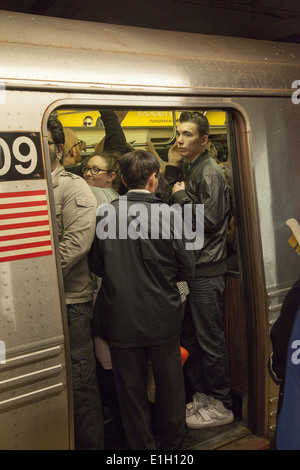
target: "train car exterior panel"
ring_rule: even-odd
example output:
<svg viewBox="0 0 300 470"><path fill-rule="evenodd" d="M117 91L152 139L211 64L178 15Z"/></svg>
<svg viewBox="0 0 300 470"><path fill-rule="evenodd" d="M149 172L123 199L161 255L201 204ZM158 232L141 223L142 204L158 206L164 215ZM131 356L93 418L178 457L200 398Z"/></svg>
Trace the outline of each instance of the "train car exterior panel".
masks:
<svg viewBox="0 0 300 470"><path fill-rule="evenodd" d="M146 87L150 89L161 89L170 93L233 94L253 94L254 89L257 94L290 93L292 83L296 80L299 63L299 47L291 44L282 45L265 41L258 42L245 39L224 38L213 36L150 30L142 28L128 28L116 25L105 25L28 15L12 14L0 11L1 34L0 66L2 79L16 86L22 82L37 86L86 89L93 87L94 91L103 89L120 90L135 87Z"/></svg>
<svg viewBox="0 0 300 470"><path fill-rule="evenodd" d="M295 260L295 254L287 242L290 232L285 223L288 219L297 216L300 210L298 194L300 168L300 164L298 155L300 140L297 130L300 124L299 108L292 101L290 97L271 99L259 98L254 101L249 98L232 100L244 109L251 125L248 136L251 153L251 172L255 188L258 212L258 220L260 224L262 248L267 289L278 288L283 288L291 285L297 274L299 268Z"/></svg>
<svg viewBox="0 0 300 470"><path fill-rule="evenodd" d="M38 349L33 352L8 358L6 364L1 366L0 397L1 430L7 430L1 432L0 449L5 450L33 450L56 449L61 450L70 448L69 424L67 411L68 405L66 397L67 370L64 358L64 350L60 345L42 349L40 344Z"/></svg>
<svg viewBox="0 0 300 470"><path fill-rule="evenodd" d="M64 311L59 255L56 233L55 209L52 199L52 188L48 183L50 173L49 163L44 157L41 134L41 121L49 100L33 94L5 90L0 136L1 143L0 206L0 232L1 246L0 253L1 343L0 412L3 429L7 429L6 433L1 432L0 449L72 449L72 412L72 399L69 388L70 370L68 364L68 337L65 333L66 323Z"/></svg>

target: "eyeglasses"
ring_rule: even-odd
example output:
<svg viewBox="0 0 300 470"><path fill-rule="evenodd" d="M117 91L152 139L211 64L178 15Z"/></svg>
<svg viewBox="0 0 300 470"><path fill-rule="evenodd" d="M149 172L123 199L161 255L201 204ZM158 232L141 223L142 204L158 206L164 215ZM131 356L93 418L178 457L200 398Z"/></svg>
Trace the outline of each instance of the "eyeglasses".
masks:
<svg viewBox="0 0 300 470"><path fill-rule="evenodd" d="M78 144L80 147L80 151L82 148L83 141L81 140L80 140L70 148L69 152L70 152L72 148L76 147Z"/></svg>
<svg viewBox="0 0 300 470"><path fill-rule="evenodd" d="M86 126L92 126L92 122L88 121L90 122L85 121L84 123L83 121L83 125Z"/></svg>
<svg viewBox="0 0 300 470"><path fill-rule="evenodd" d="M98 175L101 171L104 172L108 172L108 170L103 169L96 167L90 167L86 165L82 168L83 174L87 173L89 170L93 176Z"/></svg>

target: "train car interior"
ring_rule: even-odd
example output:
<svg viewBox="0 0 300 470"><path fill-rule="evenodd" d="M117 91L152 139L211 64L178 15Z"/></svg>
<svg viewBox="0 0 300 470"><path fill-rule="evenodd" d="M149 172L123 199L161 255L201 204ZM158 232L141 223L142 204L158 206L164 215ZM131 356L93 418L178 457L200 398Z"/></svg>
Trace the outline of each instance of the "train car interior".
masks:
<svg viewBox="0 0 300 470"><path fill-rule="evenodd" d="M235 421L231 424L204 430L187 429L184 449L210 449L219 448L231 441L249 435L251 429L256 430L256 419L253 412L253 405L256 401L253 371L249 366L249 358L255 353L250 349L255 347L255 340L247 345L247 330L250 331L255 320L250 318L245 303L244 290L247 282L243 281L243 258L240 251L239 232L242 199L240 189L242 177L239 173L240 144L236 134L238 127L234 113L225 109L201 109L210 122L210 136L209 136L211 155L221 167L230 189L232 205L232 216L228 234L228 271L226 277L226 284L224 304L224 326L228 349ZM134 148L154 150L161 163L161 169L168 160L168 151L175 141L176 121L181 110L135 109L128 110L118 109L116 111L128 144ZM92 108L61 107L53 111L65 127L71 127L82 142L81 149L82 160L94 154L105 137L105 132L99 110ZM106 425L106 449L122 448L122 435L121 426L118 420L118 409L114 398L112 374L112 370L105 370L98 363L99 384L104 405L112 410L114 417L113 421ZM155 403L148 401L151 408L155 407ZM246 289L251 289L249 281Z"/></svg>

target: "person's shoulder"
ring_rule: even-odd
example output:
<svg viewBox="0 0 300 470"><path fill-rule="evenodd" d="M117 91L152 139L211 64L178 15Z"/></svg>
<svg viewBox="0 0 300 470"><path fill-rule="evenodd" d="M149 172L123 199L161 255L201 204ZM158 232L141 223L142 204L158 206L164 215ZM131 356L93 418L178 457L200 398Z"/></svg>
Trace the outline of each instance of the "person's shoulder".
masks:
<svg viewBox="0 0 300 470"><path fill-rule="evenodd" d="M112 188L102 188L98 187L90 186L90 188L97 201L98 204L102 204L109 203L119 198L119 194Z"/></svg>
<svg viewBox="0 0 300 470"><path fill-rule="evenodd" d="M60 183L64 185L64 187L69 189L69 191L74 191L76 194L83 193L87 196L88 196L94 199L95 197L86 181L81 177L78 175L69 172L64 170L61 173Z"/></svg>
<svg viewBox="0 0 300 470"><path fill-rule="evenodd" d="M224 173L220 167L217 163L213 158L209 156L203 163L202 169L202 173L204 177L206 176L212 178L216 178L223 183L227 182L226 181Z"/></svg>
<svg viewBox="0 0 300 470"><path fill-rule="evenodd" d="M63 169L60 174L61 177L73 180L80 180L84 181L82 177L75 173L73 173L67 170L68 169Z"/></svg>
<svg viewBox="0 0 300 470"><path fill-rule="evenodd" d="M89 190L89 187L85 180L80 176L74 173L72 173L66 170L63 170L60 175L62 179L64 179L67 183L76 185L80 185L83 187L87 187Z"/></svg>

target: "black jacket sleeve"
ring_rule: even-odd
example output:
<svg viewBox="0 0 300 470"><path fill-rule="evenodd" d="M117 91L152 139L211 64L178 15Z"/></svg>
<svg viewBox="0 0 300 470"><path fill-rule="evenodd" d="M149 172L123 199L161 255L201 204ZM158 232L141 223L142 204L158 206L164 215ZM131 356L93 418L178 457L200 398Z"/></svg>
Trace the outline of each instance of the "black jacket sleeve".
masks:
<svg viewBox="0 0 300 470"><path fill-rule="evenodd" d="M109 153L112 152L119 152L122 156L126 151L126 139L124 133L120 124L118 120L117 116L113 110L100 110L101 117L105 128L105 134L104 151Z"/></svg>
<svg viewBox="0 0 300 470"><path fill-rule="evenodd" d="M174 185L176 182L180 180L181 170L180 172L180 167L175 166L171 165L166 165L165 167L165 171L164 176L170 185Z"/></svg>
<svg viewBox="0 0 300 470"><path fill-rule="evenodd" d="M90 250L88 254L88 260L89 270L94 274L99 277L102 277L104 264L103 253L101 249L101 245L98 238L96 233Z"/></svg>

